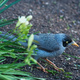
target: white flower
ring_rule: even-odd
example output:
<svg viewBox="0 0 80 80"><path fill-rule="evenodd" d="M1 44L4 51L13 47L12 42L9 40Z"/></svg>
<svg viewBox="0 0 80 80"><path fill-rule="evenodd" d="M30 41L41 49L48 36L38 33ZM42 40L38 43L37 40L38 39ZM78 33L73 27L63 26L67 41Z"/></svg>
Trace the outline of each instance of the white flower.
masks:
<svg viewBox="0 0 80 80"><path fill-rule="evenodd" d="M20 23L25 23L27 26L29 23L26 18L25 16L20 16L22 17L18 17Z"/></svg>
<svg viewBox="0 0 80 80"><path fill-rule="evenodd" d="M26 20L25 16L20 16L22 17L18 17L20 23L25 23L26 21Z"/></svg>
<svg viewBox="0 0 80 80"><path fill-rule="evenodd" d="M27 21L24 23L27 25L30 23Z"/></svg>

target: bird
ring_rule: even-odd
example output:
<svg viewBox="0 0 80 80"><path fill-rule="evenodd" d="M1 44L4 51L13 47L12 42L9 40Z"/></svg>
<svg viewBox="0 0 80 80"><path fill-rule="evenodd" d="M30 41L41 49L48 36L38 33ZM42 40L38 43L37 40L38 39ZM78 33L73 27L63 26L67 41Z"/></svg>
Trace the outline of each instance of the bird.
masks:
<svg viewBox="0 0 80 80"><path fill-rule="evenodd" d="M37 45L37 46L36 50L37 48L36 52L35 49L33 53L35 54L35 53L37 54L32 57L35 59L36 59L37 63L40 67L37 68L44 70L42 71L47 73L46 68L45 68L37 61L39 58L43 58L47 61L52 65L53 65L54 69L57 69L55 70L60 71L60 68L59 68L51 61L46 57L55 57L61 55L65 50L68 46L73 45L79 47L79 46L69 35L62 33L55 33L57 34L49 33L40 33L42 34L38 34L34 35L34 37L33 44ZM7 34L6 37L6 39L10 40L10 38L13 42L14 41L17 39L14 35L11 35ZM19 41L19 44L20 42L22 46L27 47L28 43L27 45L28 41L26 38L26 42L23 42ZM0 33L0 37L5 36L6 33L4 32L3 31L1 35Z"/></svg>

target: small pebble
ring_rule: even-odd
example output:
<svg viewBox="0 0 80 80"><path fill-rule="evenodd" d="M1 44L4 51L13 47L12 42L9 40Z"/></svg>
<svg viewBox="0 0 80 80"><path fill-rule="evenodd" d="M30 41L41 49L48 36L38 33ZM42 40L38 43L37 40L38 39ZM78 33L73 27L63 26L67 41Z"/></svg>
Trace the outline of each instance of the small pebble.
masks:
<svg viewBox="0 0 80 80"><path fill-rule="evenodd" d="M47 2L44 4L48 5L50 3Z"/></svg>

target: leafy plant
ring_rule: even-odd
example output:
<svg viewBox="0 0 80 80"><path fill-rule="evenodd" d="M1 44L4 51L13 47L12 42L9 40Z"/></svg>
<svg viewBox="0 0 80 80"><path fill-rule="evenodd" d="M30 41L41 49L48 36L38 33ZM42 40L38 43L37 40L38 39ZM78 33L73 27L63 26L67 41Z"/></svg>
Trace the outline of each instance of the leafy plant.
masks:
<svg viewBox="0 0 80 80"><path fill-rule="evenodd" d="M35 60L30 56L35 54L32 54L34 49L38 46L34 45L32 45L33 39L34 39L34 35L32 34L31 36L27 36L32 25L31 23L30 25L29 21L33 18L30 18L33 16L28 16L26 19L24 16L25 21L21 22L20 21L21 18L18 18L18 22L16 25L14 32L16 33L18 37L17 38L15 41L11 41L15 38L13 37L12 39L8 40L5 38L8 37L12 34L7 33L1 38L0 39L0 80L18 80L22 79L27 80L36 80L34 79L43 80L41 79L46 80L42 78L37 78L32 76L30 73L21 71L21 69L20 71L21 67L24 67L22 66L29 64L27 65L35 64L36 62L36 60ZM0 22L0 27L5 26L5 25L13 23L13 21L17 20L17 19L13 19L8 21L5 19L1 19ZM25 42L25 39L28 39L28 48L26 48L22 46L21 45L19 42L20 41ZM2 63L6 62L7 58L12 59L12 61L8 63L4 64ZM16 62L18 61L21 60L21 62L19 63ZM27 57L24 57L25 54ZM2 33L1 31L0 34Z"/></svg>
<svg viewBox="0 0 80 80"><path fill-rule="evenodd" d="M28 34L31 27L32 26L30 22L28 21L32 19L32 16L31 15L27 17L24 17L25 21L21 22L20 23L20 19L21 19L23 18L18 18L18 22L17 23L14 31L17 35L18 36L16 40L15 41L11 41L15 38L14 37L10 40L8 40L5 38L9 36L12 34L6 33L0 40L0 63L4 63L7 59L8 58L12 58L12 61L8 64L9 63L3 64L1 64L0 67L0 79L5 80L16 80L20 79L29 80L27 79L32 80L36 80L34 79L43 80L41 79L45 80L42 78L36 78L32 76L32 75L27 72L20 71L21 67L22 67L28 64L28 65L35 64L36 64L36 60L35 60L30 56L35 54L32 54L34 49L38 46L34 45L32 45L33 39L34 39L34 35L33 34L29 36L28 35ZM19 42L20 41L25 42L25 39L28 39L28 43L27 45L28 47L26 48L22 46L21 45ZM21 60L21 62L19 63L16 62L18 61ZM26 34L26 30L27 30L28 31ZM24 28L27 29L25 30L24 29ZM1 31L0 34L2 34ZM25 23L27 22L28 24ZM26 57L23 56L25 55Z"/></svg>
<svg viewBox="0 0 80 80"><path fill-rule="evenodd" d="M25 22L20 22L20 18L21 20L23 19L19 17L19 18L9 20L5 19L1 19L0 22L0 27L14 23L14 21L18 20L18 24L17 22L14 32L13 31L13 30L8 32L8 33L7 33L2 37L0 39L0 80L46 80L43 78L38 78L31 76L33 75L28 72L21 71L23 66L27 65L27 64L29 65L34 64L37 62L30 56L35 54L32 54L34 49L38 46L34 45L32 45L32 42L34 37L33 33L30 37L30 35L28 36L29 31L32 26L33 25L29 23L29 22L32 18L32 16L27 16L29 17L25 18ZM0 13L1 13L13 5L20 1L21 0L16 0L8 5L7 6L7 2L10 0L1 0L0 3L0 9L1 7ZM15 41L11 41L16 37L14 37L9 40L8 40L5 38L11 36L11 33L10 35L9 32L16 33L18 37L17 38ZM22 46L21 45L19 42L19 40L23 42L25 42L24 38L25 39L29 39L28 42L28 48L26 48ZM6 61L9 59L9 60L7 63ZM18 64L19 59L20 61ZM28 21L28 24L25 23L27 23ZM1 31L0 34L2 33ZM25 55L26 57L23 56Z"/></svg>

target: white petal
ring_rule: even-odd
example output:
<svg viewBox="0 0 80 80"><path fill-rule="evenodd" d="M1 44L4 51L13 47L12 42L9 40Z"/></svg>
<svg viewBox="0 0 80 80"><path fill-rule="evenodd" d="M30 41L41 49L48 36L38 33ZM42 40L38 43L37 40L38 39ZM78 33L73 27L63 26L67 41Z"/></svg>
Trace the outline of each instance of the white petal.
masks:
<svg viewBox="0 0 80 80"><path fill-rule="evenodd" d="M25 16L22 16L18 18L20 23L25 23L26 21L26 20Z"/></svg>

